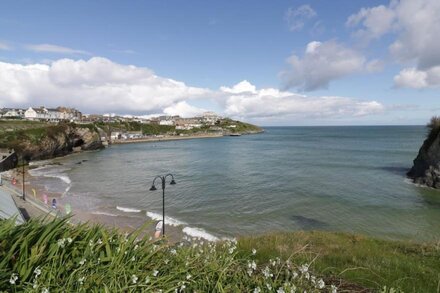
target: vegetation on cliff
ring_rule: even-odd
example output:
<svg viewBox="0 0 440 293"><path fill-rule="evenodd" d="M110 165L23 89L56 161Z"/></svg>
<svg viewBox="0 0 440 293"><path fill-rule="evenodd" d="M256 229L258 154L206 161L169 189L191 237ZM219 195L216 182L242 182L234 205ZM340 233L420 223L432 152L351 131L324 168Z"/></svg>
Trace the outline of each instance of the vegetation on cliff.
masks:
<svg viewBox="0 0 440 293"><path fill-rule="evenodd" d="M172 244L162 240L156 241L141 236L142 229L130 234L122 235L115 230L109 230L100 226L69 225L66 219L42 222L36 219L16 227L13 219L0 222L0 291L53 292L61 291L72 292L137 292L141 291L150 292L238 292L324 292L366 292L373 291L392 292L437 292L439 284L440 245L427 245L385 241L338 233L311 232L283 233L241 239L237 242L229 241L215 243L204 243L194 239Z"/></svg>

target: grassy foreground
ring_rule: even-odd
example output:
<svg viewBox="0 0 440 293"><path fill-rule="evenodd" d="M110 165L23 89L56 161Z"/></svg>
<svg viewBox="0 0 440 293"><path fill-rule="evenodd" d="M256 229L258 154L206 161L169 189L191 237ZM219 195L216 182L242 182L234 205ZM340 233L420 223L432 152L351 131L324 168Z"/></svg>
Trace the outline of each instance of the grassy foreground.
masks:
<svg viewBox="0 0 440 293"><path fill-rule="evenodd" d="M389 292L399 292L399 288L407 292L438 292L440 261L439 246L428 246L376 240L335 233L314 232L282 233L251 238L215 243L204 243L195 239L187 239L180 243L174 244L140 237L140 230L131 234L121 235L115 230L109 230L100 226L68 225L66 218L43 222L35 220L16 227L12 220L0 221L0 291L15 292L217 292L369 292L371 287L374 291Z"/></svg>

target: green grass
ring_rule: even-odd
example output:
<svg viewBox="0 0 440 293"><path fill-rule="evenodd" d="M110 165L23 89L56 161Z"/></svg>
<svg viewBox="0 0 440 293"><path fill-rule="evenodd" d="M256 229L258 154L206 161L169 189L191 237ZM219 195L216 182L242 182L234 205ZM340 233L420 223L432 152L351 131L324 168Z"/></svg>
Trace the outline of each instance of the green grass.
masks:
<svg viewBox="0 0 440 293"><path fill-rule="evenodd" d="M243 238L239 242L239 249L247 250L254 247L259 251L257 255L260 262L265 262L277 256L285 259L293 254L292 261L299 263L313 263L313 269L325 279L340 278L347 282L378 290L384 286L398 288L406 292L440 292L440 242L436 244L418 244L406 242L380 240L367 237L340 233L318 232L297 232L293 233L278 233L264 236Z"/></svg>
<svg viewBox="0 0 440 293"><path fill-rule="evenodd" d="M296 265L290 261L274 260L267 264L256 261L259 251L254 256L251 251L243 250L237 251L236 242L226 241L214 244L193 240L171 245L165 241L153 241L147 237L141 238L140 230L126 235L121 235L115 230L109 230L100 226L76 225L69 225L66 219L42 222L34 220L16 227L13 220L0 221L0 291L15 292L75 292L160 292L222 292L250 292L257 288L264 292L288 292L295 287L301 292L331 292L331 284L322 284L320 278L313 276L306 266L301 263Z"/></svg>

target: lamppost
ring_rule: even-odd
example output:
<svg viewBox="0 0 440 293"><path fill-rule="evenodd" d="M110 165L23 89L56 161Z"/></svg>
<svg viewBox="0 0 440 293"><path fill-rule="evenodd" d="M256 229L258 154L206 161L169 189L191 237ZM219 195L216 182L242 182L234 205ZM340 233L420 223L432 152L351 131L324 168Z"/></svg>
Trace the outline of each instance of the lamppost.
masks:
<svg viewBox="0 0 440 293"><path fill-rule="evenodd" d="M30 161L30 157L27 155L23 155L22 160L22 175L23 179L22 186L22 198L24 201L26 200L25 195L25 164L29 162Z"/></svg>
<svg viewBox="0 0 440 293"><path fill-rule="evenodd" d="M163 211L162 228L162 236L165 236L165 193L166 179L170 176L171 178L170 185L175 185L176 183L173 175L169 173L169 174L162 176L160 175L155 177L151 186L150 191L154 191L158 189L155 187L155 183L157 179L160 179L161 180L163 195L163 206L162 213Z"/></svg>

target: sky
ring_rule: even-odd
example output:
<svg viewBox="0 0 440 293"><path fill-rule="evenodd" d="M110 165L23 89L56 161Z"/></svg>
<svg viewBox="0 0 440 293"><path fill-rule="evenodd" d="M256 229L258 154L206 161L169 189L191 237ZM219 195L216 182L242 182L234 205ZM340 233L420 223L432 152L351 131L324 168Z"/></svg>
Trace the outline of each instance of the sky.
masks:
<svg viewBox="0 0 440 293"><path fill-rule="evenodd" d="M0 107L61 106L75 107L85 113L132 115L143 116L163 114L191 117L207 111L215 111L221 115L265 126L274 125L405 125L424 124L440 110L440 0L367 1L363 0L313 1L212 1L208 0L168 1L67 1L59 0L37 1L5 0L0 2Z"/></svg>

